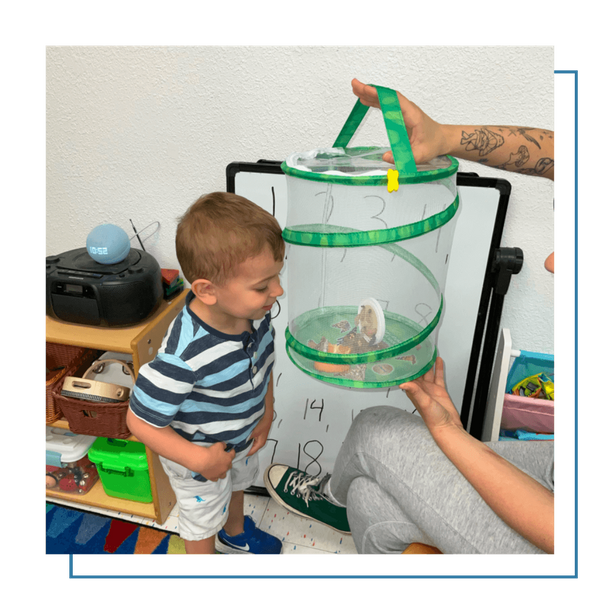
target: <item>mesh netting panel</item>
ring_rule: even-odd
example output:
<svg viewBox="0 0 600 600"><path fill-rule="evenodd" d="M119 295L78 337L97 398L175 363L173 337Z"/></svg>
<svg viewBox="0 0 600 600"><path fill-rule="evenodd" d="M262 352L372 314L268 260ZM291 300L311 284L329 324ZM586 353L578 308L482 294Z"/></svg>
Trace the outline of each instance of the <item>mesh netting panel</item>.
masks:
<svg viewBox="0 0 600 600"><path fill-rule="evenodd" d="M436 357L437 331L443 311L443 292L459 201L456 183L457 160L448 156L438 157L426 164L416 165L396 92L388 88L375 86L391 148L371 147L348 148L349 143L369 108L357 101L332 147L293 154L282 165L288 185L288 210L284 238L288 244L288 328L286 332L286 350L294 364L309 375L331 383L348 387L388 387L419 377L432 367ZM393 157L393 165L382 159L388 149Z"/></svg>
<svg viewBox="0 0 600 600"><path fill-rule="evenodd" d="M285 335L288 355L297 367L313 377L342 386L370 388L392 386L416 378L431 368L437 354L436 343L438 326L443 310L443 291L456 221L453 214L444 225L412 237L391 243L376 243L380 233L373 234L370 245L350 245L356 234L355 229L328 222L302 225L302 235L297 235L287 248L289 325ZM447 195L445 201L435 209L445 211L451 203ZM384 240L390 230L379 230ZM360 241L364 241L365 233L359 232ZM287 227L284 236L291 235Z"/></svg>
<svg viewBox="0 0 600 600"><path fill-rule="evenodd" d="M332 337L335 333L348 332L357 326L361 302L367 298L374 298L384 311L386 332L389 315L398 315L408 319L422 328L430 324L441 309L442 296L437 283L430 270L412 254L403 249L400 244L388 244L380 246L349 248L319 248L289 245L287 257L289 269L295 275L289 278L288 284L289 330L301 344L308 345L311 341L318 344L323 336L333 341L341 336ZM344 345L352 348L351 354L371 352L376 348L363 344L350 344L348 340ZM413 337L410 329L396 331L393 345L404 342ZM318 318L319 325L311 323L307 315L317 316L316 310L326 310L327 319Z"/></svg>

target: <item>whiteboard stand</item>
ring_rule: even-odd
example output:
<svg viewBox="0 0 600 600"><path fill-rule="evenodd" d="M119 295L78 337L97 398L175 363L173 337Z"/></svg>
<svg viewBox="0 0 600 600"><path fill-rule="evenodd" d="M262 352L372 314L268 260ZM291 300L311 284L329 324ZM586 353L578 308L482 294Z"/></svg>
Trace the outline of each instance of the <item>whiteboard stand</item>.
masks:
<svg viewBox="0 0 600 600"><path fill-rule="evenodd" d="M519 248L500 248L495 251L491 269L493 276L493 293L488 314L486 334L482 354L481 367L479 372L469 431L476 438L482 440L485 413L490 393L495 389L490 381L495 357L499 330L504 299L508 291L512 275L520 273L523 262L523 251Z"/></svg>
<svg viewBox="0 0 600 600"><path fill-rule="evenodd" d="M519 249L504 249L500 247L511 188L507 180L480 177L476 174L458 172L457 183L461 201L449 260L444 297L444 310L438 335L438 353L444 358L446 386L466 428L472 420L476 426L483 422L494 361L503 301L514 269L507 274L507 257L522 255ZM263 492L262 473L271 463L285 464L317 476L332 471L336 457L354 417L362 410L376 405L390 405L415 413L414 406L400 388L353 390L325 383L303 373L290 362L285 350L285 329L288 323L286 293L279 300L282 312L272 317L275 330L275 365L273 371L275 390L275 414L268 442L258 455L261 463L260 480L255 483ZM227 191L246 197L274 215L283 229L287 218L287 183L279 161L260 160L256 162L236 162L228 165L226 171ZM287 270L285 264L280 278L283 289L287 290ZM429 317L423 314L425 324Z"/></svg>
<svg viewBox="0 0 600 600"><path fill-rule="evenodd" d="M486 442L495 442L499 440L499 435L504 402L505 389L509 371L511 355L513 357L512 348L512 342L509 329L503 328L501 332L498 346L497 359L494 366L490 384L490 393L488 401L486 405L481 441Z"/></svg>

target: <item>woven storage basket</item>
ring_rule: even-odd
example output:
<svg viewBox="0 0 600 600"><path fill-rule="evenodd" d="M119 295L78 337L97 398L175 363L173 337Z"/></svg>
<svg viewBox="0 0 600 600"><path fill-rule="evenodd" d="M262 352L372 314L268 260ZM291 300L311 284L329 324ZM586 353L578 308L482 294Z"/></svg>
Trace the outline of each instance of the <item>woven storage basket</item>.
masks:
<svg viewBox="0 0 600 600"><path fill-rule="evenodd" d="M125 439L130 437L131 433L126 424L126 416L130 401L114 403L93 402L79 399L66 397L55 392L56 399L69 424L69 428L72 433L111 438ZM83 378L87 378L93 369L101 362L121 362L124 367L129 368L125 362L110 359L105 361L100 360L95 363L84 373ZM133 383L135 380L133 374L129 370Z"/></svg>
<svg viewBox="0 0 600 600"><path fill-rule="evenodd" d="M85 370L98 355L97 351L79 347L46 342L46 424L53 423L62 417L62 412L56 397L57 392L61 391L64 378L68 376L73 376L78 372Z"/></svg>

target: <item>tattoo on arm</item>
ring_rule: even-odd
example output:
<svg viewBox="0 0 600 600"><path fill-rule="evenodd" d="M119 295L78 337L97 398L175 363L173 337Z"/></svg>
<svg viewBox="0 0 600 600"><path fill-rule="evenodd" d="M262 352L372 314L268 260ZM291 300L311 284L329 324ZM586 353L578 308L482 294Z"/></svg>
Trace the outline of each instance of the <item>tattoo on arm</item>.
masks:
<svg viewBox="0 0 600 600"><path fill-rule="evenodd" d="M520 134L528 141L529 141L535 144L538 148L539 149L541 149L541 147L537 140L533 137L528 134L527 131L529 131L534 128L518 128L517 131Z"/></svg>
<svg viewBox="0 0 600 600"><path fill-rule="evenodd" d="M520 168L529 160L530 156L529 152L526 146L522 145L518 149L517 153L511 153L508 161L498 167L499 168L507 168L509 164L514 164L516 168Z"/></svg>
<svg viewBox="0 0 600 600"><path fill-rule="evenodd" d="M478 129L473 133L469 134L464 131L462 133L460 144L465 146L465 150L470 151L475 150L479 150L479 156L484 156L503 145L504 141L504 137L498 134L493 132L486 128Z"/></svg>
<svg viewBox="0 0 600 600"><path fill-rule="evenodd" d="M513 136L521 135L528 142L535 145L538 149L542 149L538 140L528 132L535 131L541 142L545 138L553 140L553 132L544 130L537 130L533 128L517 127L498 127L496 132L487 127L483 127L471 133L462 130L461 146L465 146L465 151L477 151L480 158L478 162L485 164L490 162L490 158L483 158L502 146L505 142L504 135ZM524 174L535 175L541 175L554 168L554 160L549 157L539 159L534 167L524 168L531 157L529 148L525 145L521 145L516 152L509 152L509 158L503 163L495 166L496 168L516 171Z"/></svg>
<svg viewBox="0 0 600 600"><path fill-rule="evenodd" d="M535 175L541 175L554 167L554 160L548 157L546 157L538 160L535 167L527 169L522 169L520 172L524 174Z"/></svg>

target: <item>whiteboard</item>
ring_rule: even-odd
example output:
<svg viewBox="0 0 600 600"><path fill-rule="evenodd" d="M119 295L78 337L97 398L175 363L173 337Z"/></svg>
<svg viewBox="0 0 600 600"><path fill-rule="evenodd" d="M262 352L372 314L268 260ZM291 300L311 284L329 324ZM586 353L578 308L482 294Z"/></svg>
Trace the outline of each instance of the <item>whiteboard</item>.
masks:
<svg viewBox="0 0 600 600"><path fill-rule="evenodd" d="M483 332L482 309L486 309L489 295L489 266L496 246L500 243L508 196L506 192L507 182L458 173L460 205L446 281L444 310L438 336L438 353L444 359L447 388L460 414L464 402L470 403ZM400 388L374 389L349 389L322 382L300 371L288 358L285 347L285 331L288 324L287 295L287 267L285 263L280 280L285 293L280 299L281 311L273 310L273 324L276 331L274 377L275 413L267 444L259 453L261 468L256 487L263 487L262 474L270 463L283 463L315 475L331 472L340 447L353 420L362 409L383 404L391 405L413 412L415 408ZM283 229L286 223L287 207L287 183L278 163L262 161L257 163L233 163L227 167L227 191L246 197L274 215Z"/></svg>

